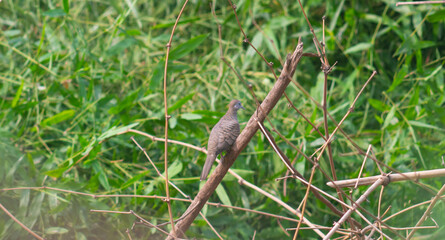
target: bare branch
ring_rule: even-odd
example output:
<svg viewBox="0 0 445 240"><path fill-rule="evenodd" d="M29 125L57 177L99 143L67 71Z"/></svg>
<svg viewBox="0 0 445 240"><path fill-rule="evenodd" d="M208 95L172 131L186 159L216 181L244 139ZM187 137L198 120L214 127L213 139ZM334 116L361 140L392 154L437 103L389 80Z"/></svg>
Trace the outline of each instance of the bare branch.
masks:
<svg viewBox="0 0 445 240"><path fill-rule="evenodd" d="M0 208L13 220L18 224L24 229L36 238L39 239L43 239L41 240L45 239L41 237L35 233L30 229L22 223L12 214L0 203Z"/></svg>
<svg viewBox="0 0 445 240"><path fill-rule="evenodd" d="M426 219L429 215L437 201L439 200L441 195L445 192L445 183L434 198L433 200L426 210L423 215L415 226L415 227L409 234L407 238L408 239L409 239L413 236L417 229Z"/></svg>
<svg viewBox="0 0 445 240"><path fill-rule="evenodd" d="M163 91L164 89L164 104L165 122L165 126L164 131L165 139L168 139L168 128L169 120L170 116L168 115L167 94L167 75L169 55L174 34L180 18L189 0L185 0L185 1L181 9L171 32L170 38L166 46L167 48L165 59L164 74ZM169 186L168 173L168 140L164 144L164 157L165 179L166 194L167 198L166 201L168 205L168 209L170 221L172 225L173 233L172 231L173 236L177 236L174 226L174 222L173 217L170 200Z"/></svg>
<svg viewBox="0 0 445 240"><path fill-rule="evenodd" d="M389 182L405 181L408 180L412 181L416 181L419 179L428 178L441 177L445 176L445 169L437 169L433 170L429 170L414 172L402 173L388 174ZM328 186L333 187L336 185L343 188L348 187L353 187L358 180L358 186L370 185L377 181L381 176L380 176L375 176L362 178L358 179L353 179L334 181L335 185L331 182L326 183Z"/></svg>
<svg viewBox="0 0 445 240"><path fill-rule="evenodd" d="M379 186L383 184L387 181L387 177L383 176L379 176L381 177L370 187L368 189L353 205L353 209L349 209L339 221L335 223L334 227L331 229L324 239L330 239L332 236L344 221L346 221L349 217L362 202L366 200L366 199L372 191L373 191Z"/></svg>

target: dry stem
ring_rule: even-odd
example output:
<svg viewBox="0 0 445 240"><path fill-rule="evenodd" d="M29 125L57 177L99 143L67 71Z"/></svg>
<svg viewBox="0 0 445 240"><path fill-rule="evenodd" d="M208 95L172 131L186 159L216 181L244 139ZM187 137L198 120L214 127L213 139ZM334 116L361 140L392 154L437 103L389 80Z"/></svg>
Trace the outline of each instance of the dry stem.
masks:
<svg viewBox="0 0 445 240"><path fill-rule="evenodd" d="M366 199L372 191L373 191L379 186L385 183L385 178L386 177L382 176L358 199L353 205L353 209L349 209L339 221L335 223L334 227L331 229L324 239L324 240L329 239L330 239L343 222L347 220L352 213L362 202L366 200Z"/></svg>
<svg viewBox="0 0 445 240"><path fill-rule="evenodd" d="M168 115L167 92L167 75L169 55L173 38L173 36L180 18L189 0L186 0L183 5L176 20L171 33L170 38L166 46L167 48L165 60L164 73L163 92L164 90L164 104L165 122L165 126L164 131L165 139L168 139L168 123L170 116ZM173 233L172 231L173 236L177 236L176 229L175 231L173 217L170 200L169 186L168 173L168 140L164 144L164 158L165 178L165 182L166 194L167 198L166 201L168 205L168 209L170 221L172 225Z"/></svg>
<svg viewBox="0 0 445 240"><path fill-rule="evenodd" d="M20 221L12 214L0 203L0 208L12 219L24 229L36 238L39 239L43 239L41 240L45 239L41 237L35 233L30 229L26 226Z"/></svg>
<svg viewBox="0 0 445 240"><path fill-rule="evenodd" d="M437 169L433 170L429 170L414 172L402 173L388 174L389 182L405 181L409 180L410 181L418 181L418 179L428 178L441 177L445 176L445 169ZM370 185L377 181L381 176L377 176L368 177L357 179L341 180L327 183L328 186L332 187L336 186L344 188L347 187L354 187L356 182L358 181L358 186L366 185Z"/></svg>

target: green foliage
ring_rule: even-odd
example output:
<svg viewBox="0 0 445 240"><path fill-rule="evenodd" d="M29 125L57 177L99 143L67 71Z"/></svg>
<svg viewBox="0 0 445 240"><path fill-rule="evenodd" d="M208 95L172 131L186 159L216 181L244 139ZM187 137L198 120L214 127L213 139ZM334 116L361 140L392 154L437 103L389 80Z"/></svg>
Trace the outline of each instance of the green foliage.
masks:
<svg viewBox="0 0 445 240"><path fill-rule="evenodd" d="M45 186L90 194L165 195L165 185L143 153L130 139L132 135L143 148L163 173L164 144L143 136L127 132L130 127L158 137L164 137L163 85L166 45L183 2L159 1L113 1L105 2L73 1L0 1L0 153L0 188ZM444 11L441 5L395 6L394 1L317 1L303 1L304 8L320 40L322 16L326 16L326 51L330 63L338 62L328 80L328 109L337 122L343 117L359 90L375 69L378 73L363 93L342 127L363 150L372 144L377 158L401 172L441 168L441 157L445 155L445 113L444 74L445 52ZM234 98L240 99L246 108L239 116L242 129L255 109L255 102L244 83L221 61L217 22L222 25L222 45L224 57L251 86L257 97L263 99L276 81L267 64L244 40L231 7L224 1L212 1L218 20L212 16L208 1L189 1L174 33L168 64L167 82L169 138L201 147L205 146L210 129L224 113L228 102ZM138 219L132 215L90 212L93 210L133 211L156 225L168 221L167 205L162 200L128 197L99 198L47 189L1 191L0 203L28 227L47 239L127 239L126 231ZM302 38L306 52L316 53L310 30L296 1L247 1L235 2L239 20L249 39L279 74L280 60L295 48L298 38ZM288 180L286 185L273 179L285 175L286 170L265 138L259 131L232 167L242 177L297 208L306 191L299 182ZM251 213L209 206L204 209L208 219L225 239L250 239L255 231L257 239L282 239L287 237L275 219ZM206 156L202 153L180 145L168 144L169 176L180 189L193 198L200 188L199 175ZM269 117L279 132L310 156L323 142L317 132L281 99ZM210 201L297 218L261 194L238 184L235 178L227 176ZM382 212L391 206L388 215L433 197L432 193L413 183L406 182L388 185L383 194ZM356 178L364 157L348 154L357 152L342 134L338 133L332 145L337 175L340 179ZM315 99L321 103L324 82L318 58L304 58L296 70L296 81ZM286 91L295 106L323 131L323 111L302 91L291 84ZM340 218L311 195L307 204L311 222L329 227ZM2 211L0 215L0 239L30 239L29 234ZM274 133L279 146L305 177L309 178L312 165ZM418 230L417 236L441 240L444 236L444 203L439 201L431 216L440 225L439 229ZM388 222L393 227L413 226L427 208L422 206ZM217 238L202 218L198 216L187 235L200 239ZM137 225L130 233L134 239L160 239L165 237L159 231ZM444 177L419 181L436 193L444 183ZM327 179L317 172L313 184L335 195L335 191L325 186ZM173 214L177 219L189 204L173 200ZM377 215L378 195L376 191L365 207L372 213ZM368 161L363 172L367 176L381 174L375 164ZM298 233L303 239L319 238L312 231L305 230ZM325 171L330 172L326 156L320 164ZM297 227L294 223L282 220L283 228ZM170 188L172 197L183 197L175 189ZM357 199L366 188L361 188L352 194ZM336 127L329 121L330 133ZM435 225L430 219L424 225ZM253 19L262 30L255 27Z"/></svg>

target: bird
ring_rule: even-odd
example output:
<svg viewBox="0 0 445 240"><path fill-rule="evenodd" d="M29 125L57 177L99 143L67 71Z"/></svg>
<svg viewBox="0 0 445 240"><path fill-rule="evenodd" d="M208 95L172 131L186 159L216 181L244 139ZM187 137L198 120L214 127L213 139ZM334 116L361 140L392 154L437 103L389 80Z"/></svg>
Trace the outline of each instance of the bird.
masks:
<svg viewBox="0 0 445 240"><path fill-rule="evenodd" d="M240 133L240 127L237 116L237 111L240 109L245 109L242 105L240 101L235 99L230 102L228 106L229 108L225 115L221 118L211 131L208 142L207 153L205 164L204 164L200 179L202 181L206 179L215 160L217 156L224 152L228 151L234 143Z"/></svg>

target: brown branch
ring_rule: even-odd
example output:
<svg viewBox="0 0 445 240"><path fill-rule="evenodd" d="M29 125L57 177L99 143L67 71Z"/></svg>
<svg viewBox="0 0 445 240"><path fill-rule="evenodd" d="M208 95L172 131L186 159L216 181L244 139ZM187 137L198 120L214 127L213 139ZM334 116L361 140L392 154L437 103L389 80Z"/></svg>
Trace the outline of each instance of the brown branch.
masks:
<svg viewBox="0 0 445 240"><path fill-rule="evenodd" d="M287 168L292 174L293 175L297 174L297 171L293 168L292 164L282 151L278 146L275 141L273 137L268 130L264 127L262 123L258 122L257 122L259 126L261 131L266 138L269 142L272 147L284 164Z"/></svg>
<svg viewBox="0 0 445 240"><path fill-rule="evenodd" d="M432 202L434 200L428 200L408 207L396 213L395 213L381 221L384 222L385 222L395 217L412 209L428 204ZM445 195L441 195L443 196L440 196L440 199L445 199Z"/></svg>
<svg viewBox="0 0 445 240"><path fill-rule="evenodd" d="M302 182L302 184L309 188L312 192L316 198L323 202L334 214L341 216L344 212L339 210L328 200L319 193L320 192L326 194L317 188L313 186L309 187L310 183L306 181L302 174L297 171L290 162L288 158L276 143L274 138L269 132L262 124L258 123L261 130L280 158L286 166L292 173L289 177L298 179ZM329 195L326 195L329 197L340 203L344 207L350 207L344 203L344 201L340 201L336 199ZM287 139L283 138L284 136L274 129L274 131L282 137L287 143L291 145L291 144ZM303 155L305 153L298 152ZM310 157L308 160L311 161ZM276 180L281 180L280 178ZM284 177L287 179L288 177Z"/></svg>
<svg viewBox="0 0 445 240"><path fill-rule="evenodd" d="M229 169L228 172L237 179L239 184L246 186L272 200L282 206L292 214L297 215L300 213L292 207L287 204L277 197L272 194L249 182L244 179L233 171L234 170ZM203 153L207 154L207 150L202 147L198 147L194 145L175 140L169 139L168 142L180 145L203 152ZM132 129L128 129L127 133L130 132L135 133L149 138L153 141L165 141L165 139L156 137L147 133ZM332 199L349 208L349 206L342 202L341 202L320 189L319 189L314 186L310 189L315 189L320 192ZM304 185L309 183L303 179L301 173L300 175L297 171L297 175L292 175L292 177L296 178L303 182ZM334 212L337 212L340 217L343 213L334 207ZM327 201L327 204L334 205L322 197L319 199L322 201ZM313 193L317 196L319 195L318 191ZM288 158L282 152L283 157ZM220 161L217 158L216 160L219 164ZM14 190L12 189L4 189L7 190ZM281 150L278 148L279 152ZM126 133L124 132L120 134Z"/></svg>
<svg viewBox="0 0 445 240"><path fill-rule="evenodd" d="M330 139L328 123L328 112L327 108L328 102L327 103L328 76L331 72L332 68L329 63L326 55L325 46L325 17L323 17L323 25L322 23L323 29L323 41L320 50L317 46L318 39L317 41L315 33L314 35L314 43L316 47L317 51L320 56L321 63L322 67L321 67L324 74L323 97L322 109L323 109L323 120L325 132L325 139ZM327 140L327 153L332 176L333 180L337 180L337 178L335 166L332 151L331 142ZM341 201L344 201L343 197L340 191L336 189L338 197ZM352 228L356 228L355 227L351 220L348 220ZM347 210L342 206L343 211ZM319 160L317 159L317 165ZM324 59L321 57L324 56Z"/></svg>
<svg viewBox="0 0 445 240"><path fill-rule="evenodd" d="M216 21L218 26L219 42L220 53L222 61L229 67L238 78L246 84L248 88L255 100L257 106L261 111L261 106L254 92L253 92L251 84L247 84L243 78L230 64L223 55L221 39L221 25ZM266 129L262 130L263 132L268 139L271 144L276 152L280 157L291 172L299 177L303 178L303 176L295 170L285 154L284 154L274 142L274 140L272 136ZM335 206L322 196L315 190L312 187L311 190L317 198L327 205L334 213L340 216L344 213L339 211ZM287 100L289 105L292 107L319 133L322 138L326 140L324 136L312 122L308 119L297 109L289 98L285 92L284 95ZM271 66L264 57L250 42L242 29L241 25L238 20L238 24L242 31L245 39L251 46L262 58L270 68L276 79L276 74ZM283 135L279 133L268 118L266 115L266 119L272 127L274 131L278 133L280 137L284 139L288 142ZM212 7L212 14L217 21L216 15ZM313 162L300 151L298 152L306 157L309 161ZM229 2L234 10L235 8L229 0ZM291 78L288 78L289 81L295 81ZM258 122L260 129L262 124ZM234 12L236 16L236 11L234 11ZM305 56L304 52L302 56ZM344 207L342 211L345 211Z"/></svg>
<svg viewBox="0 0 445 240"><path fill-rule="evenodd" d="M355 105L355 104L362 93L366 87L376 74L378 72L374 71L362 87L358 94L356 96L347 112L338 124L332 133L326 141L321 148L321 150L317 158L317 162L320 159L322 154L326 148L329 144L335 134L345 120L350 114L354 109Z"/></svg>
<svg viewBox="0 0 445 240"><path fill-rule="evenodd" d="M63 189L44 186L39 187L24 187L8 188L0 189L0 191L5 191L28 190L51 190L56 191L78 195L90 197L94 199L101 198L135 198L158 199L163 201L167 200L165 196L149 195L142 195L120 194L111 194L107 195L86 193ZM207 202L206 205L224 208L228 208L240 211L248 212L266 216L282 220L284 220L298 223L298 220L296 219L274 214L240 207L226 205L219 203L211 202ZM104 210L89 210L92 212L102 212L106 213L108 212L113 213L128 214L132 214L129 212L118 211ZM192 203L192 199L187 199L171 197L170 199L175 201L188 202ZM295 215L296 210L292 209ZM243 185L247 183L249 182L243 182ZM313 224L311 225L318 226Z"/></svg>
<svg viewBox="0 0 445 240"><path fill-rule="evenodd" d="M252 23L256 28L257 30L261 32L264 37L270 42L274 49L274 50L278 57L279 61L282 66L283 62L283 61L280 54L278 49L275 43L261 28L258 24L255 19L254 13L253 13L252 9L249 9L249 12L252 18Z"/></svg>
<svg viewBox="0 0 445 240"><path fill-rule="evenodd" d="M160 172L149 156L148 154L132 136L131 139L138 147L144 154L147 158L157 173L159 177L163 178L165 181L166 179ZM221 240L222 238L220 235L213 226L207 219L203 213L201 211L200 214L206 222L214 232ZM167 182L174 187L178 192L186 198L190 199L190 201L191 201L190 197L187 195L178 187L170 181ZM174 221L178 221L178 219Z"/></svg>
<svg viewBox="0 0 445 240"><path fill-rule="evenodd" d="M167 200L166 201L168 205L168 211L172 226L174 223L173 217L170 200L168 173L168 146L167 142L165 142L164 149L164 158L165 178L165 183ZM167 114L166 94L164 94L165 106L165 115L166 113L165 120L165 138L168 138L168 122L169 116L167 116L168 112ZM172 233L176 236L176 232ZM166 91L166 87L164 88Z"/></svg>
<svg viewBox="0 0 445 240"><path fill-rule="evenodd" d="M199 192L189 207L185 212L191 212L182 221L178 222L176 229L179 237L183 236L183 235L190 226L202 208L224 177L230 167L234 162L242 150L245 148L259 128L257 121L262 122L268 114L274 107L284 92L290 81L289 80L294 75L296 67L302 57L303 51L303 44L300 40L293 54L288 54L288 55L280 77L264 100L261 105L252 116L233 146L225 156L224 161L219 165Z"/></svg>
<svg viewBox="0 0 445 240"><path fill-rule="evenodd" d="M274 76L275 80L278 80L278 76L277 76L273 67L273 63L272 62L268 62L267 60L261 52L259 52L257 48L251 43L243 29L239 20L238 17L236 10L236 6L230 1L232 0L228 0L229 3L232 8L238 25L244 37L244 39L243 41L249 44L252 49L260 56L267 65Z"/></svg>
<svg viewBox="0 0 445 240"><path fill-rule="evenodd" d="M261 106L252 88L251 84L247 84L241 75L234 69L223 55L222 47L221 30L221 25L218 23L216 15L212 7L212 13L217 23L218 27L219 44L221 59L233 72L241 81L245 83L254 99L258 108L262 111ZM294 169L291 164L287 157L276 144L271 134L265 128L264 130L260 127L263 125L257 121L258 124L265 136L266 136L276 152L280 157L290 171L296 176L303 178L303 176ZM344 213L339 210L331 203L313 188L309 188L317 198L327 205L334 213L340 216ZM237 17L237 23L243 34L245 39L244 41L249 43L249 44L257 53L264 61L269 67L276 79L278 79L272 66L265 58L253 45L248 39L246 34L245 34ZM284 91L284 95L289 105L295 109L320 135L322 138L326 140L324 136L313 123L302 114L294 105L285 92ZM277 132L280 136L288 142L283 135L279 133L267 116L266 115L266 119L272 127L273 131ZM228 0L234 11L235 16L237 16L235 11L236 7ZM299 150L298 152L304 156L310 161L313 162ZM288 78L289 81L295 81L291 78ZM351 220L353 221L358 225L357 221ZM346 211L344 207L343 205L343 211ZM304 52L302 56L305 56Z"/></svg>
<svg viewBox="0 0 445 240"><path fill-rule="evenodd" d="M335 132L338 129L340 132L348 141L358 152L361 156L366 156L366 152L351 138L349 134L345 132L339 124L329 112L328 111L328 116L332 122L333 122L336 127ZM303 94L315 104L320 109L322 109L322 105L311 96L300 84L292 79L291 80L299 90L303 92ZM378 160L374 155L367 156L376 163L378 167L383 166L389 170L393 172L399 173L400 172L396 169L390 166L379 160ZM433 191L427 186L421 183L416 181L411 181L415 184L434 195L437 194ZM445 202L445 199L440 199L444 202ZM324 175L327 177L326 173ZM300 149L296 149L297 151ZM328 140L331 141L332 139Z"/></svg>
<svg viewBox="0 0 445 240"><path fill-rule="evenodd" d="M371 223L359 210L355 210L356 213L367 223L368 223L371 228L373 228L373 230L379 232L381 235L386 237L387 239L392 240L392 238L391 238L387 235L380 229L375 226L375 224ZM385 228L395 233L399 238L400 239L405 239L403 236L398 233L393 229L389 226L385 224ZM379 225L381 228L381 223L379 219L376 219L376 221ZM359 205L355 205L359 208L363 208ZM375 218L375 216L371 215L371 217Z"/></svg>
<svg viewBox="0 0 445 240"><path fill-rule="evenodd" d="M422 216L415 226L415 228L411 231L407 237L407 239L409 239L413 236L417 229L416 228L420 226L426 219L429 215L437 201L439 200L441 195L445 192L445 183L434 198L430 205L429 205L427 209Z"/></svg>
<svg viewBox="0 0 445 240"><path fill-rule="evenodd" d="M311 189L313 177L316 169L316 168L315 164L312 168L311 174L309 180L305 195L303 199L303 204L301 212L301 213L303 217L305 212L307 200L309 195L309 192ZM302 218L301 218L297 225L297 227L294 234L293 239L294 240L298 239L297 238L298 233L301 226L302 220Z"/></svg>
<svg viewBox="0 0 445 240"><path fill-rule="evenodd" d="M137 214L133 211L132 210L128 211L122 211L104 210L96 210L92 209L94 210L90 210L90 212L103 213L122 214L133 215L141 221L136 224L142 224L152 228L156 228L159 231L165 234L165 235L169 235L169 233L158 227L161 225L155 225L151 223ZM127 228L127 233L128 235L129 231Z"/></svg>
<svg viewBox="0 0 445 240"><path fill-rule="evenodd" d="M174 33L178 24L180 18L189 0L185 0L185 1L176 19L175 23L171 32L170 38L166 46L167 48L165 60L164 73L164 80L163 85L164 89L164 103L165 125L164 131L165 135L165 139L168 139L168 123L170 116L168 115L167 94L167 74L169 55L173 38ZM172 225L172 230L173 228L172 235L177 236L174 225L173 215L172 212L170 200L169 186L168 171L168 141L165 141L164 146L164 157L165 179L166 197L167 197L166 201L168 205L168 209L170 221Z"/></svg>
<svg viewBox="0 0 445 240"><path fill-rule="evenodd" d="M239 27L244 37L244 42L247 42L263 60L267 65L273 74L276 80L277 76L273 68L272 62L268 62L266 59L250 41L242 28L241 24L239 21L236 11L236 6L232 4L231 0L228 0L233 10ZM331 72L332 68L329 64L327 58L324 53L324 44L323 46L321 55L318 50L317 43L320 45L313 30L311 26L310 26L314 35L314 42L317 48L319 55L311 54L307 54L310 56L315 56L320 57L321 62L323 67L322 68L325 73L325 79L327 83L327 75ZM333 174L335 180L336 178L335 171L333 166L333 162L332 151L329 143L328 147L329 157ZM336 208L320 195L318 193L314 192L319 195L316 197L321 197L321 200L326 204L338 214L342 214ZM326 138L319 131L307 118L303 116L305 120L309 122L310 125L314 126L314 127L323 139L329 138L328 130L326 130ZM227 64L238 77L241 81L245 82L241 76L235 71L225 59L224 57L221 57L223 61ZM221 43L221 26L218 24L219 37L221 54L222 56ZM289 104L293 106L292 102L289 98L285 92L284 95L289 103ZM326 109L326 104L324 110L325 119L325 123L327 124L326 113L329 114ZM250 87L252 96L256 99L257 105L259 105L258 101ZM340 193L338 193L341 201L343 201L342 197ZM269 119L266 117L267 121L273 126ZM354 225L352 221L350 225ZM216 14L213 13L216 19ZM325 83L325 88L327 85ZM275 131L277 130L273 127ZM327 128L327 125L324 126ZM345 211L345 208L342 209ZM298 111L298 110L294 107Z"/></svg>
<svg viewBox="0 0 445 240"><path fill-rule="evenodd" d="M43 239L41 240L45 239L41 237L35 233L30 229L22 223L12 214L0 203L0 208L14 221L18 224L24 229L36 238L39 239Z"/></svg>
<svg viewBox="0 0 445 240"><path fill-rule="evenodd" d="M379 186L383 184L387 181L387 177L383 176L380 176L380 178L357 200L353 205L353 209L349 209L339 221L335 223L334 227L331 229L324 239L330 239L343 222L347 220L350 216L362 202L366 200L366 199L372 191L373 191Z"/></svg>
<svg viewBox="0 0 445 240"><path fill-rule="evenodd" d="M272 200L276 202L287 210L292 214L296 215L299 213L295 209L287 204L277 197L272 194L249 182L245 180L240 176L233 171L234 170L229 169L228 172L237 179L240 185L244 185ZM168 142L180 145L203 152L203 153L207 154L207 149L190 144L175 140L168 139ZM165 139L156 137L146 133L133 129L129 129L128 132L136 133L149 138L155 141L165 141ZM293 175L305 184L309 184L302 178L298 177L299 176L303 177L301 175ZM337 210L340 216L343 212ZM328 195L331 199L338 201L334 198ZM217 158L216 160L219 164L220 161ZM317 190L322 192L321 190L316 188ZM341 205L345 203L340 202ZM11 190L10 188L5 190ZM322 193L326 195L328 193ZM283 154L284 158L286 156ZM323 201L322 199L319 200Z"/></svg>
<svg viewBox="0 0 445 240"><path fill-rule="evenodd" d="M337 186L336 186L334 182L335 189L336 188L343 194L356 206L369 215L374 219L374 220L379 221L381 220L379 219L371 214L371 213L359 205L356 205L355 202L350 196L346 195L346 193ZM283 138L290 146L296 150L301 154L310 162L314 164L314 163L311 158L308 157L303 153L293 144L285 138ZM333 181L322 168L318 167L318 168L325 177L331 182L333 182ZM388 227L388 229L400 237L403 238L403 237L384 223L381 223ZM366 218L357 211L357 213L364 219L362 220L368 221ZM360 226L355 220L351 218L352 221L358 226ZM278 131L277 133L282 137ZM311 187L314 188L314 186ZM342 206L344 206L343 203Z"/></svg>
<svg viewBox="0 0 445 240"><path fill-rule="evenodd" d="M337 202L343 206L347 208L353 208L345 203L346 202L341 201L328 193L322 190L314 185L311 185L311 191L313 191L315 190L314 194L315 196L315 193L322 194L331 199ZM293 178L297 179L302 182L303 185L308 186L309 184L309 182L304 179L296 175L288 175L290 176L280 177L282 178L277 178L276 181L283 180L281 179ZM337 210L332 212L340 216L341 215L344 213L342 212L337 209L334 210ZM312 190L313 188L314 190Z"/></svg>

